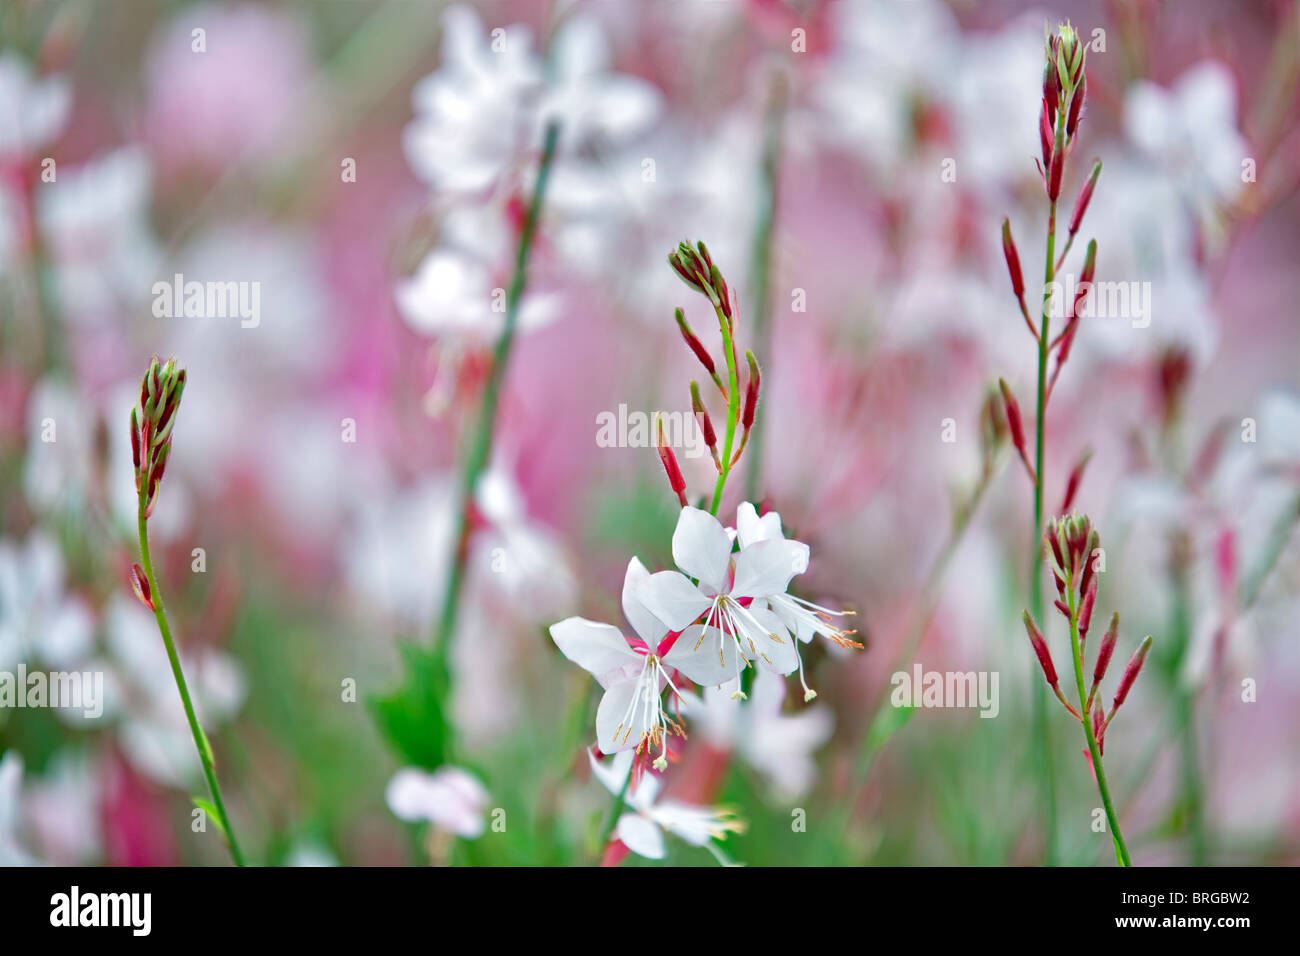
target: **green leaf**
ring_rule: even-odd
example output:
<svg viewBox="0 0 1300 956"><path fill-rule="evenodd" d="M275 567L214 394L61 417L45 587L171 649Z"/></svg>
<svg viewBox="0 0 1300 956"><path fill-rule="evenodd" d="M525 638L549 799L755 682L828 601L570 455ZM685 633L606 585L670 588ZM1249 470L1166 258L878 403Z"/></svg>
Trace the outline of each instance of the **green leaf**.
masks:
<svg viewBox="0 0 1300 956"><path fill-rule="evenodd" d="M451 683L445 654L440 651L430 651L410 643L400 645L404 675L402 686L392 694L370 699L369 706L381 731L395 751L410 763L432 770L448 762L451 758L453 731L448 714L448 701Z"/></svg>

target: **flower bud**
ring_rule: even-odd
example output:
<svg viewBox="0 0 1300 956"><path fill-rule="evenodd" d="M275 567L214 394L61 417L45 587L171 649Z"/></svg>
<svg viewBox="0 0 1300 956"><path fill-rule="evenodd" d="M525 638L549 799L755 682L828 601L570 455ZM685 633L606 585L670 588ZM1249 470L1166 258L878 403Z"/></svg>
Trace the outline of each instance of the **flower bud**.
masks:
<svg viewBox="0 0 1300 956"><path fill-rule="evenodd" d="M657 442L659 454L672 490L677 496L682 506L686 507L687 503L685 492L686 484L675 455L665 439L663 423L661 418L658 423L658 431Z"/></svg>
<svg viewBox="0 0 1300 956"><path fill-rule="evenodd" d="M1067 481L1066 491L1059 512L1064 513L1069 511L1079 488L1085 470L1090 460L1092 453L1089 449L1081 457L1072 470Z"/></svg>
<svg viewBox="0 0 1300 956"><path fill-rule="evenodd" d="M1078 83L1071 98L1069 112L1067 117L1066 130L1067 137L1073 137L1077 129L1085 97L1086 83L1086 76L1081 74Z"/></svg>
<svg viewBox="0 0 1300 956"><path fill-rule="evenodd" d="M713 378L717 378L716 366L710 354L688 324L682 310L678 307L675 311L675 317L681 334L693 353Z"/></svg>
<svg viewBox="0 0 1300 956"><path fill-rule="evenodd" d="M1094 684L1100 684L1106 673L1118 639L1118 613L1114 613L1110 625L1101 642L1094 668L1093 679Z"/></svg>
<svg viewBox="0 0 1300 956"><path fill-rule="evenodd" d="M1088 179L1081 189L1075 205L1069 225L1069 234L1073 235L1078 232L1081 222L1090 201L1101 171L1102 165L1101 160L1096 160Z"/></svg>
<svg viewBox="0 0 1300 956"><path fill-rule="evenodd" d="M1023 613L1023 620L1029 640L1038 659L1048 685L1054 689L1058 686L1058 677L1048 648L1041 632L1027 610Z"/></svg>
<svg viewBox="0 0 1300 956"><path fill-rule="evenodd" d="M1142 642L1128 663L1112 703L1112 713L1124 702L1144 663L1152 643L1152 638L1149 634Z"/></svg>
<svg viewBox="0 0 1300 956"><path fill-rule="evenodd" d="M752 426L754 421L760 385L760 371L752 351L746 351L746 357L749 373L741 422L747 432Z"/></svg>
<svg viewBox="0 0 1300 956"><path fill-rule="evenodd" d="M700 395L698 383L693 380L690 384L693 411L699 420L706 444L712 450L716 450L717 439L713 424Z"/></svg>
<svg viewBox="0 0 1300 956"><path fill-rule="evenodd" d="M136 562L131 569L131 581L134 593L137 597L149 610L154 611L155 607L151 595L151 590L148 579L140 565Z"/></svg>
<svg viewBox="0 0 1300 956"><path fill-rule="evenodd" d="M1015 296L1020 299L1024 293L1025 286L1017 249L1012 236L1009 219L1004 218L1002 229L1002 239L1003 249Z"/></svg>

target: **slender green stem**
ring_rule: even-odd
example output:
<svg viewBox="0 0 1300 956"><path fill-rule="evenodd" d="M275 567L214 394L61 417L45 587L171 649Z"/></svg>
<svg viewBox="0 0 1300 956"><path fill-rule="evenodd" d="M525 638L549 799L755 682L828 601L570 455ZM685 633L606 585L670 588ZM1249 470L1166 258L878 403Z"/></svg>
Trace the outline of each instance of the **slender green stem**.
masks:
<svg viewBox="0 0 1300 956"><path fill-rule="evenodd" d="M484 391L479 416L462 472L459 488L457 522L453 538L454 551L444 590L441 611L433 641L434 651L445 647L449 642L456 626L468 552L470 521L474 494L491 452L497 408L516 329L520 304L527 283L527 265L559 135L558 125L551 123L546 130L544 146L533 194L519 238L514 273L507 293L505 323L495 346L492 365Z"/></svg>
<svg viewBox="0 0 1300 956"><path fill-rule="evenodd" d="M1087 699L1082 658L1082 649L1079 637L1078 612L1074 591L1071 587L1069 595L1069 610L1072 659L1080 707L1081 719L1088 745L1094 773L1109 825L1118 864L1123 867L1131 867L1131 861L1109 791L1098 743L1093 729L1090 715L1087 711Z"/></svg>
<svg viewBox="0 0 1300 956"><path fill-rule="evenodd" d="M710 508L710 514L716 516L719 510L724 489L731 470L732 451L740 412L740 395L737 364L731 330L730 322L720 309L716 309L723 341L723 348L728 370L728 408L723 453L721 457L721 466Z"/></svg>
<svg viewBox="0 0 1300 956"><path fill-rule="evenodd" d="M785 110L785 76L779 72L774 74L766 118L759 193L759 208L751 255L752 289L752 319L754 351L760 362L771 363L771 269L774 242L782 123ZM759 498L763 449L764 431L762 416L758 416L750 431L748 448L750 459L746 473L746 498L754 502Z"/></svg>
<svg viewBox="0 0 1300 956"><path fill-rule="evenodd" d="M213 756L209 742L198 721L165 613L163 600L151 559L148 537L144 494L138 495L138 531L142 566L148 582L156 621L162 637L176 684L180 695L213 803L220 818L234 862L241 867L246 865L238 844L234 830L224 804L221 790L216 776Z"/></svg>
<svg viewBox="0 0 1300 956"><path fill-rule="evenodd" d="M1043 302L1038 338L1038 366L1036 394L1034 512L1030 557L1030 609L1035 620L1043 620L1043 601L1039 573L1044 512L1045 415L1046 411L1051 289L1055 276L1056 201L1050 207L1046 245ZM1037 681L1033 698L1034 728L1047 820L1047 863L1054 866L1058 859L1057 815L1055 773L1047 716L1046 688ZM1063 120L1058 117L1058 149L1061 133Z"/></svg>

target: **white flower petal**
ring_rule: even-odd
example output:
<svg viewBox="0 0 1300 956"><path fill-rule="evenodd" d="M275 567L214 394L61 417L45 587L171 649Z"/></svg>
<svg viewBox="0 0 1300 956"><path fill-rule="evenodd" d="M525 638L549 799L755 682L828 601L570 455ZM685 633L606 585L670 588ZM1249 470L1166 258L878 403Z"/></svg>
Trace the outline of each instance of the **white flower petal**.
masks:
<svg viewBox="0 0 1300 956"><path fill-rule="evenodd" d="M681 630L692 623L712 605L712 600L706 596L684 575L675 571L662 571L652 575L637 589L637 595L648 610L671 630Z"/></svg>
<svg viewBox="0 0 1300 956"><path fill-rule="evenodd" d="M603 695L598 708L596 723L598 746L603 753L612 754L637 746L651 725L655 704L653 698L647 701L646 696L657 692L659 688L643 679L633 678L612 683Z"/></svg>
<svg viewBox="0 0 1300 956"><path fill-rule="evenodd" d="M716 593L724 590L731 552L731 541L726 531L717 519L705 511L688 506L682 509L672 540L672 551L675 562L680 569Z"/></svg>
<svg viewBox="0 0 1300 956"><path fill-rule="evenodd" d="M771 511L760 517L752 503L744 502L737 508L737 532L742 549L762 541L784 538L779 512Z"/></svg>
<svg viewBox="0 0 1300 956"><path fill-rule="evenodd" d="M792 577L805 571L808 567L809 549L807 545L797 541L781 539L760 541L743 549L737 557L735 578L731 591L734 597L764 597L785 592Z"/></svg>
<svg viewBox="0 0 1300 956"><path fill-rule="evenodd" d="M764 667L782 675L790 674L798 668L798 658L793 639L778 616L764 608L750 607L747 615L737 615L737 622L742 630L742 647L749 659L757 661Z"/></svg>
<svg viewBox="0 0 1300 956"><path fill-rule="evenodd" d="M640 814L625 814L619 819L616 829L616 835L632 852L649 859L661 859L665 856L666 850L663 833L655 823Z"/></svg>
<svg viewBox="0 0 1300 956"><path fill-rule="evenodd" d="M664 664L678 670L697 684L704 686L719 685L735 677L737 672L735 641L716 628L694 625L682 632L672 647L663 657Z"/></svg>
<svg viewBox="0 0 1300 956"><path fill-rule="evenodd" d="M648 609L637 594L637 590L650 578L650 573L637 558L633 557L630 561L626 571L622 594L622 606L625 616L637 634L653 649L668 632L669 628Z"/></svg>
<svg viewBox="0 0 1300 956"><path fill-rule="evenodd" d="M555 643L567 658L598 677L605 675L638 661L639 655L630 647L620 631L611 625L594 622L580 617L570 617L551 626L549 631Z"/></svg>
<svg viewBox="0 0 1300 956"><path fill-rule="evenodd" d="M626 750L618 753L611 759L603 761L597 760L592 750L588 749L589 762L594 776L612 794L616 795L623 792L624 784L631 770L634 754L633 750Z"/></svg>

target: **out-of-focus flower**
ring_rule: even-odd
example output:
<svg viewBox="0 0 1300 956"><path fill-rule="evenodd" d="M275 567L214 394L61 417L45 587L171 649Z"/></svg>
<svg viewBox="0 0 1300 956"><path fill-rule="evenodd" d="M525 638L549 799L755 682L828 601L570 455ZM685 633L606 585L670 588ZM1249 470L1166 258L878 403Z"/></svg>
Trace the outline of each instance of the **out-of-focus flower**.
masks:
<svg viewBox="0 0 1300 956"><path fill-rule="evenodd" d="M664 830L693 846L708 847L714 840L725 840L728 833L743 832L744 827L731 811L718 807L704 807L671 800L657 801L660 785L659 777L647 773L631 784L626 783L633 768L633 755L626 750L607 761L598 761L592 751L587 751L593 773L606 789L615 795L624 793L625 804L632 811L623 814L617 822L614 834L632 852L649 859L662 859L666 854Z"/></svg>
<svg viewBox="0 0 1300 956"><path fill-rule="evenodd" d="M56 271L60 312L70 322L83 324L141 308L158 270L159 254L147 220L152 175L147 157L140 148L123 148L75 168L60 168L58 181L39 191L39 219Z"/></svg>
<svg viewBox="0 0 1300 956"><path fill-rule="evenodd" d="M286 143L292 143L303 126L313 70L308 33L298 16L282 9L249 3L228 6L207 4L189 8L151 41L147 70L149 97L145 125L153 153L168 167L192 163L220 170L240 160L262 156ZM192 32L198 26L204 30L205 50L195 53Z"/></svg>
<svg viewBox="0 0 1300 956"><path fill-rule="evenodd" d="M492 204L460 207L449 211L442 223L442 242L428 253L413 276L397 281L394 298L404 319L416 332L441 337L462 337L481 345L494 340L501 332L505 319L505 294L511 262L510 249L514 236L503 210ZM559 315L557 296L535 291L522 299L518 319L520 329L526 331L543 326Z"/></svg>
<svg viewBox="0 0 1300 956"><path fill-rule="evenodd" d="M401 769L391 778L386 791L386 803L397 818L409 822L428 822L440 829L466 839L474 839L485 833L488 792L478 779L463 769L452 766L444 766L431 773L411 767Z"/></svg>
<svg viewBox="0 0 1300 956"><path fill-rule="evenodd" d="M770 671L760 670L754 678L748 705L743 706L734 697L735 688L731 684L704 689L700 697L689 696L683 709L704 739L722 749L736 751L769 782L776 800L793 800L807 792L815 780L816 770L812 754L830 738L835 723L828 709L820 704L804 708L796 714L782 714L782 704L786 695L786 684Z"/></svg>
<svg viewBox="0 0 1300 956"><path fill-rule="evenodd" d="M1169 89L1141 80L1127 92L1124 108L1124 128L1129 139L1169 178L1204 225L1210 224L1218 207L1232 202L1243 187L1242 164L1251 151L1237 127L1235 80L1227 67L1217 61L1204 61L1187 70Z"/></svg>
<svg viewBox="0 0 1300 956"><path fill-rule="evenodd" d="M39 381L30 396L27 409L28 427L27 453L24 463L23 484L29 501L39 513L66 509L74 514L86 504L90 492L94 457L93 445L95 417L78 391L60 377L47 376Z"/></svg>
<svg viewBox="0 0 1300 956"><path fill-rule="evenodd" d="M8 669L20 662L32 659L41 660L57 667L79 661L90 646L93 630L93 618L84 601L65 593L65 569L63 556L54 540L43 532L33 531L22 546L10 540L0 540L0 669Z"/></svg>
<svg viewBox="0 0 1300 956"><path fill-rule="evenodd" d="M35 78L26 63L14 54L7 53L0 57L0 158L23 157L51 142L63 131L71 108L71 89L62 77Z"/></svg>
<svg viewBox="0 0 1300 956"><path fill-rule="evenodd" d="M637 637L625 637L618 628L573 616L550 627L551 636L564 655L592 674L606 690L598 708L596 722L598 745L604 754L633 750L643 760L654 746L661 750L653 765L660 770L667 766L667 735L682 733L680 726L665 710L661 694L666 685L678 693L670 674L675 669L699 684L720 684L737 668L731 642L711 639L708 627L682 625L681 633L670 635L669 628L646 607L639 594L651 576L638 559L632 557L626 570L622 600L624 612Z"/></svg>
<svg viewBox="0 0 1300 956"><path fill-rule="evenodd" d="M43 858L52 865L83 865L98 860L103 850L100 809L101 792L100 769L95 760L87 755L73 750L63 750L54 756L44 775L29 782L25 799L25 817L29 822Z"/></svg>
<svg viewBox="0 0 1300 956"><path fill-rule="evenodd" d="M169 786L187 786L198 779L199 764L194 758L192 738L180 698L175 691L170 664L158 636L153 616L140 604L122 594L113 595L103 615L108 651L105 712L120 716L119 738L130 763L147 777ZM222 650L202 647L181 655L182 666L189 677L195 707L202 725L209 730L235 717L247 695L247 684L238 663Z"/></svg>
<svg viewBox="0 0 1300 956"><path fill-rule="evenodd" d="M563 153L580 154L590 148L614 148L647 128L660 113L660 94L643 80L609 71L607 44L595 20L579 15L566 20L553 39L555 70L548 75L533 47L531 31L520 23L488 32L473 9L455 5L444 13L442 59L439 69L417 84L412 95L416 116L404 134L404 147L413 171L430 186L449 193L489 191L540 138L544 123L557 118L564 130Z"/></svg>
<svg viewBox="0 0 1300 956"><path fill-rule="evenodd" d="M23 771L22 757L17 751L10 749L0 756L0 866L36 866L40 862L23 848L18 839L21 805L20 801Z"/></svg>

